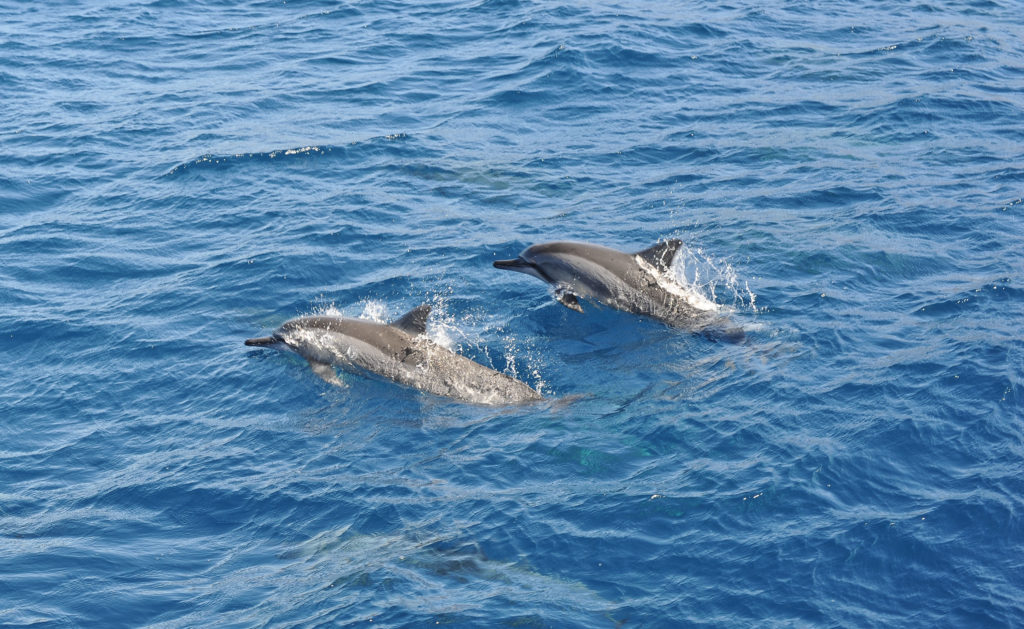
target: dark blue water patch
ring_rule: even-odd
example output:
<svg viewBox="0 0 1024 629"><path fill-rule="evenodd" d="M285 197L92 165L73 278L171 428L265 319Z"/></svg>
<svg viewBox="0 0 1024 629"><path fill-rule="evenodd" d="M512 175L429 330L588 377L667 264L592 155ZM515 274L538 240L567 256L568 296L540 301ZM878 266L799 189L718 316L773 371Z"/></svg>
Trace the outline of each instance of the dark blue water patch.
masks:
<svg viewBox="0 0 1024 629"><path fill-rule="evenodd" d="M634 166L644 164L652 164L663 165L667 163L706 163L712 161L718 155L717 151L705 147L682 144L678 145L667 145L662 143L657 146L633 146L628 152L617 151L613 153L593 157L595 162L600 163L619 164L623 166Z"/></svg>
<svg viewBox="0 0 1024 629"><path fill-rule="evenodd" d="M784 197L758 197L752 200L754 205L760 207L791 209L823 209L847 206L882 200L881 194L874 190L857 190L842 186L832 188L806 191Z"/></svg>
<svg viewBox="0 0 1024 629"><path fill-rule="evenodd" d="M940 318L948 316L962 316L980 310L987 310L994 306L1002 306L1015 303L1024 298L1024 292L1010 284L1010 278L999 278L981 285L935 301L930 301L914 306L913 313L917 316L932 318Z"/></svg>
<svg viewBox="0 0 1024 629"><path fill-rule="evenodd" d="M818 126L823 118L827 119L835 116L843 110L838 106L818 101L802 101L802 102L782 104L766 103L756 103L747 105L750 111L743 114L755 117L770 124L776 117L785 119L789 125L799 125Z"/></svg>
<svg viewBox="0 0 1024 629"><path fill-rule="evenodd" d="M872 284L886 284L890 286L892 282L911 281L950 272L955 266L950 258L931 255L916 255L907 253L880 251L852 251L847 257L848 265L856 269L851 281L852 285L863 288Z"/></svg>
<svg viewBox="0 0 1024 629"><path fill-rule="evenodd" d="M991 173L991 177L996 181L1013 183L1024 179L1024 168L1016 167L1008 167Z"/></svg>
<svg viewBox="0 0 1024 629"><path fill-rule="evenodd" d="M976 99L949 98L922 97L901 100L879 108L874 113L858 115L856 127L865 127L885 141L905 141L918 138L920 132L943 134L943 123L959 123L964 119L977 117L993 121L1000 119L1004 115L1015 114L1012 107L987 101L979 103Z"/></svg>
<svg viewBox="0 0 1024 629"><path fill-rule="evenodd" d="M0 204L4 209L4 220L5 226L16 214L30 214L60 207L72 192L66 188L48 181L18 181L8 178L1 178L0 185L4 191L0 196ZM4 234L5 241L8 234Z"/></svg>

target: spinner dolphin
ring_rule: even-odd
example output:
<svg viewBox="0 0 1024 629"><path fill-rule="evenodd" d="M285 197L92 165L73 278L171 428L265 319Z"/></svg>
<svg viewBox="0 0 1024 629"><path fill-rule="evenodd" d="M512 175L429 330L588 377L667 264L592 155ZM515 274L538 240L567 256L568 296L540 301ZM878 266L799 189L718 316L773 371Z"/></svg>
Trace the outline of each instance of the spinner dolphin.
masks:
<svg viewBox="0 0 1024 629"><path fill-rule="evenodd" d="M513 404L539 400L543 397L527 384L471 360L435 343L425 336L427 318L431 309L429 305L421 305L391 323L383 324L359 319L331 316L308 316L289 320L279 327L272 336L245 340L245 345L290 350L306 359L315 373L329 382L338 383L335 366L357 371L362 370L425 392L466 402L491 405Z"/></svg>
<svg viewBox="0 0 1024 629"><path fill-rule="evenodd" d="M746 336L741 328L723 327L721 318L710 312L697 308L678 291L674 290L670 280L665 277L682 243L679 239L670 239L639 252L631 254L594 244L575 242L548 242L527 247L516 259L494 261L494 267L528 274L547 282L554 288L556 301L573 310L583 312L580 297L620 310L653 318L674 327L700 332L709 338L740 342Z"/></svg>

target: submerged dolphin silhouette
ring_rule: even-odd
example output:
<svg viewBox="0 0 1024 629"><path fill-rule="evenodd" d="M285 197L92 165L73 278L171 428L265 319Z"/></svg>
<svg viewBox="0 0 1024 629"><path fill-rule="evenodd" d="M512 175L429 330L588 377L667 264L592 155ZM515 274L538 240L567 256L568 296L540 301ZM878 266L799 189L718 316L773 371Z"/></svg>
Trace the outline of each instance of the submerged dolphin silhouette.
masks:
<svg viewBox="0 0 1024 629"><path fill-rule="evenodd" d="M745 338L744 330L734 327L720 328L721 319L706 311L696 308L681 295L668 290L655 274L667 273L682 243L680 239L670 239L632 255L598 245L574 242L548 242L527 247L516 259L494 261L493 267L532 275L554 286L556 300L568 308L583 313L579 298L586 298L613 308L653 318L672 326L699 332L712 339L739 342Z"/></svg>
<svg viewBox="0 0 1024 629"><path fill-rule="evenodd" d="M334 367L359 368L419 390L465 402L494 405L528 402L543 399L538 392L524 383L480 364L440 346L425 337L426 321L431 309L430 305L421 305L387 325L364 320L331 316L309 316L288 320L269 337L247 339L244 345L291 350L306 359L315 373L326 381L337 384L338 380Z"/></svg>

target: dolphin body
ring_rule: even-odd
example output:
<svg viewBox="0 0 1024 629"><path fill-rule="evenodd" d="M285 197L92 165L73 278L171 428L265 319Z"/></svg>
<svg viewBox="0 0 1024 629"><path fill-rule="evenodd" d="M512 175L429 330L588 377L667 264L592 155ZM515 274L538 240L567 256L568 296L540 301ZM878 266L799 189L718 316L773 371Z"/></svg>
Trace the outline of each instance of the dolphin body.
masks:
<svg viewBox="0 0 1024 629"><path fill-rule="evenodd" d="M745 338L744 330L734 327L720 328L721 319L692 305L681 295L668 290L656 275L667 273L682 243L680 239L669 239L633 255L595 244L572 242L548 242L527 247L516 259L494 261L493 267L529 274L554 286L556 301L575 311L584 312L578 298L585 298L616 309L653 318L673 327L699 332L712 339L740 342Z"/></svg>
<svg viewBox="0 0 1024 629"><path fill-rule="evenodd" d="M247 339L244 345L291 350L306 359L315 373L328 382L340 384L333 366L362 369L415 389L465 402L489 405L502 405L541 400L542 396L527 384L491 369L438 345L425 337L426 323L431 307L425 304L414 309L389 324L381 324L364 320L331 316L309 316L292 319L282 325L269 337Z"/></svg>

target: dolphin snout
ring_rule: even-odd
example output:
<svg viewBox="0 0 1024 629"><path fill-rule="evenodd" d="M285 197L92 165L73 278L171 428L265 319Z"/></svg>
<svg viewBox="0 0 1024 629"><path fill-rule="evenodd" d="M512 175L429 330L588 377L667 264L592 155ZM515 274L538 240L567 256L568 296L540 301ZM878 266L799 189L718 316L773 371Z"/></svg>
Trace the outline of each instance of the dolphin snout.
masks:
<svg viewBox="0 0 1024 629"><path fill-rule="evenodd" d="M247 339L243 342L247 346L260 346L260 347L273 345L279 342L278 338L272 336L270 337L264 337Z"/></svg>
<svg viewBox="0 0 1024 629"><path fill-rule="evenodd" d="M498 260L493 262L494 268L509 270L519 270L532 266L520 257L515 259L505 260Z"/></svg>

